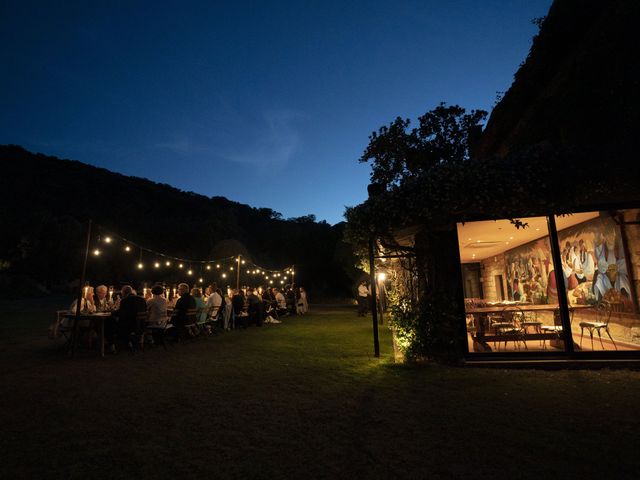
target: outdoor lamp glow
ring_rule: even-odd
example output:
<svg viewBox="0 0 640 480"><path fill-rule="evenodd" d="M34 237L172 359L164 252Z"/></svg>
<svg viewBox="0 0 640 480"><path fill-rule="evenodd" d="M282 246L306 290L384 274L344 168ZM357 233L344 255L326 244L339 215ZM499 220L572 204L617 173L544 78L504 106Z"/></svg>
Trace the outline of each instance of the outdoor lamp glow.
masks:
<svg viewBox="0 0 640 480"><path fill-rule="evenodd" d="M165 265L168 266L172 265L171 264L171 262L170 261L166 261Z"/></svg>
<svg viewBox="0 0 640 480"><path fill-rule="evenodd" d="M126 245L124 250L127 252L130 252L131 249L130 246Z"/></svg>
<svg viewBox="0 0 640 480"><path fill-rule="evenodd" d="M96 256L100 255L100 251L97 249L95 250L94 250L93 254Z"/></svg>
<svg viewBox="0 0 640 480"><path fill-rule="evenodd" d="M112 241L111 237L107 236L106 238L105 236L105 241L106 243L110 243Z"/></svg>
<svg viewBox="0 0 640 480"><path fill-rule="evenodd" d="M384 282L386 279L386 273L382 272L381 272L376 276L378 276L378 280L381 282Z"/></svg>
<svg viewBox="0 0 640 480"><path fill-rule="evenodd" d="M189 270L188 270L187 274L189 275L193 275L191 274L193 273L191 269Z"/></svg>
<svg viewBox="0 0 640 480"><path fill-rule="evenodd" d="M181 262L179 265L179 268L183 268L183 264Z"/></svg>
<svg viewBox="0 0 640 480"><path fill-rule="evenodd" d="M155 262L154 265L155 268L159 268L160 267L160 263L159 262Z"/></svg>
<svg viewBox="0 0 640 480"><path fill-rule="evenodd" d="M143 263L138 263L138 266L137 264L138 269L143 269L143 265L144 267Z"/></svg>

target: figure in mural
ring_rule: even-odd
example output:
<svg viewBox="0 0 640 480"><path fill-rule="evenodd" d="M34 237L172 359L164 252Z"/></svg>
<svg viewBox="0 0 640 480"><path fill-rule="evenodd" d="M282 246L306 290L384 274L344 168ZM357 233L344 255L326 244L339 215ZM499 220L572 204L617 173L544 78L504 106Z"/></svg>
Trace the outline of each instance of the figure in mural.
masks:
<svg viewBox="0 0 640 480"><path fill-rule="evenodd" d="M615 303L629 299L630 291L630 286L626 263L614 230L613 229L605 233L600 231L599 240L595 248L595 256L597 263L597 270L595 271L593 283L593 292L597 300L606 299ZM623 298L616 298L618 293ZM613 288L615 293L609 293Z"/></svg>

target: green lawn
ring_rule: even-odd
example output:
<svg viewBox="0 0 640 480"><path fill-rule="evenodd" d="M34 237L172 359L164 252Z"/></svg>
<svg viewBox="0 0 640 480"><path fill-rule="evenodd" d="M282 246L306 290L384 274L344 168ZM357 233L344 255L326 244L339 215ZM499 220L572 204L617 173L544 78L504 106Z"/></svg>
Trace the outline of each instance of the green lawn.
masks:
<svg viewBox="0 0 640 480"><path fill-rule="evenodd" d="M370 323L346 309L323 309L307 317L173 346L166 352L157 348L135 356L124 353L102 359L84 354L73 360L64 357L56 343L46 339L46 327L56 307L51 299L31 302L2 302L0 326L0 426L0 478L359 478L563 478L639 478L638 444L640 371L555 371L446 368L439 366L408 367L393 364L389 331L381 330L382 359L372 358Z"/></svg>

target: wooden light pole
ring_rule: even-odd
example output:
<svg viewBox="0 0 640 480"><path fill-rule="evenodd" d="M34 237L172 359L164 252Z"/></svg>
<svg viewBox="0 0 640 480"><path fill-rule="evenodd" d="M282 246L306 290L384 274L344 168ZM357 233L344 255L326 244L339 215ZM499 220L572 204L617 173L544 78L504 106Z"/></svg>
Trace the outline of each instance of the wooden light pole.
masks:
<svg viewBox="0 0 640 480"><path fill-rule="evenodd" d="M238 255L237 260L237 277L236 288L239 292L240 288L240 275L241 259L241 255Z"/></svg>
<svg viewBox="0 0 640 480"><path fill-rule="evenodd" d="M86 269L91 237L92 221L90 218L88 222L86 245L85 249L82 269L78 291L72 338L69 352L72 357L74 356L76 347L79 327L79 318L81 313L85 279L86 277Z"/></svg>

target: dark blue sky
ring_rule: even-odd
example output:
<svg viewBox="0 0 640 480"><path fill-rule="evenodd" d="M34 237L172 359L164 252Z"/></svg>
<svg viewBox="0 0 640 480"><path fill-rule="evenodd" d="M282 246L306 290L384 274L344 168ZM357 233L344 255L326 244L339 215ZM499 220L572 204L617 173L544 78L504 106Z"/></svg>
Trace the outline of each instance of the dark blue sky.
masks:
<svg viewBox="0 0 640 480"><path fill-rule="evenodd" d="M30 150L78 160L129 175L137 175L209 196L220 195L255 206L273 208L287 217L313 214L332 223L341 221L345 205L356 205L365 199L370 167L357 163L371 131L399 116L414 118L442 102L490 110L498 92L507 90L536 30L530 19L545 15L552 0L336 1L298 1L56 2L5 1L0 4L0 143L19 144Z"/></svg>

